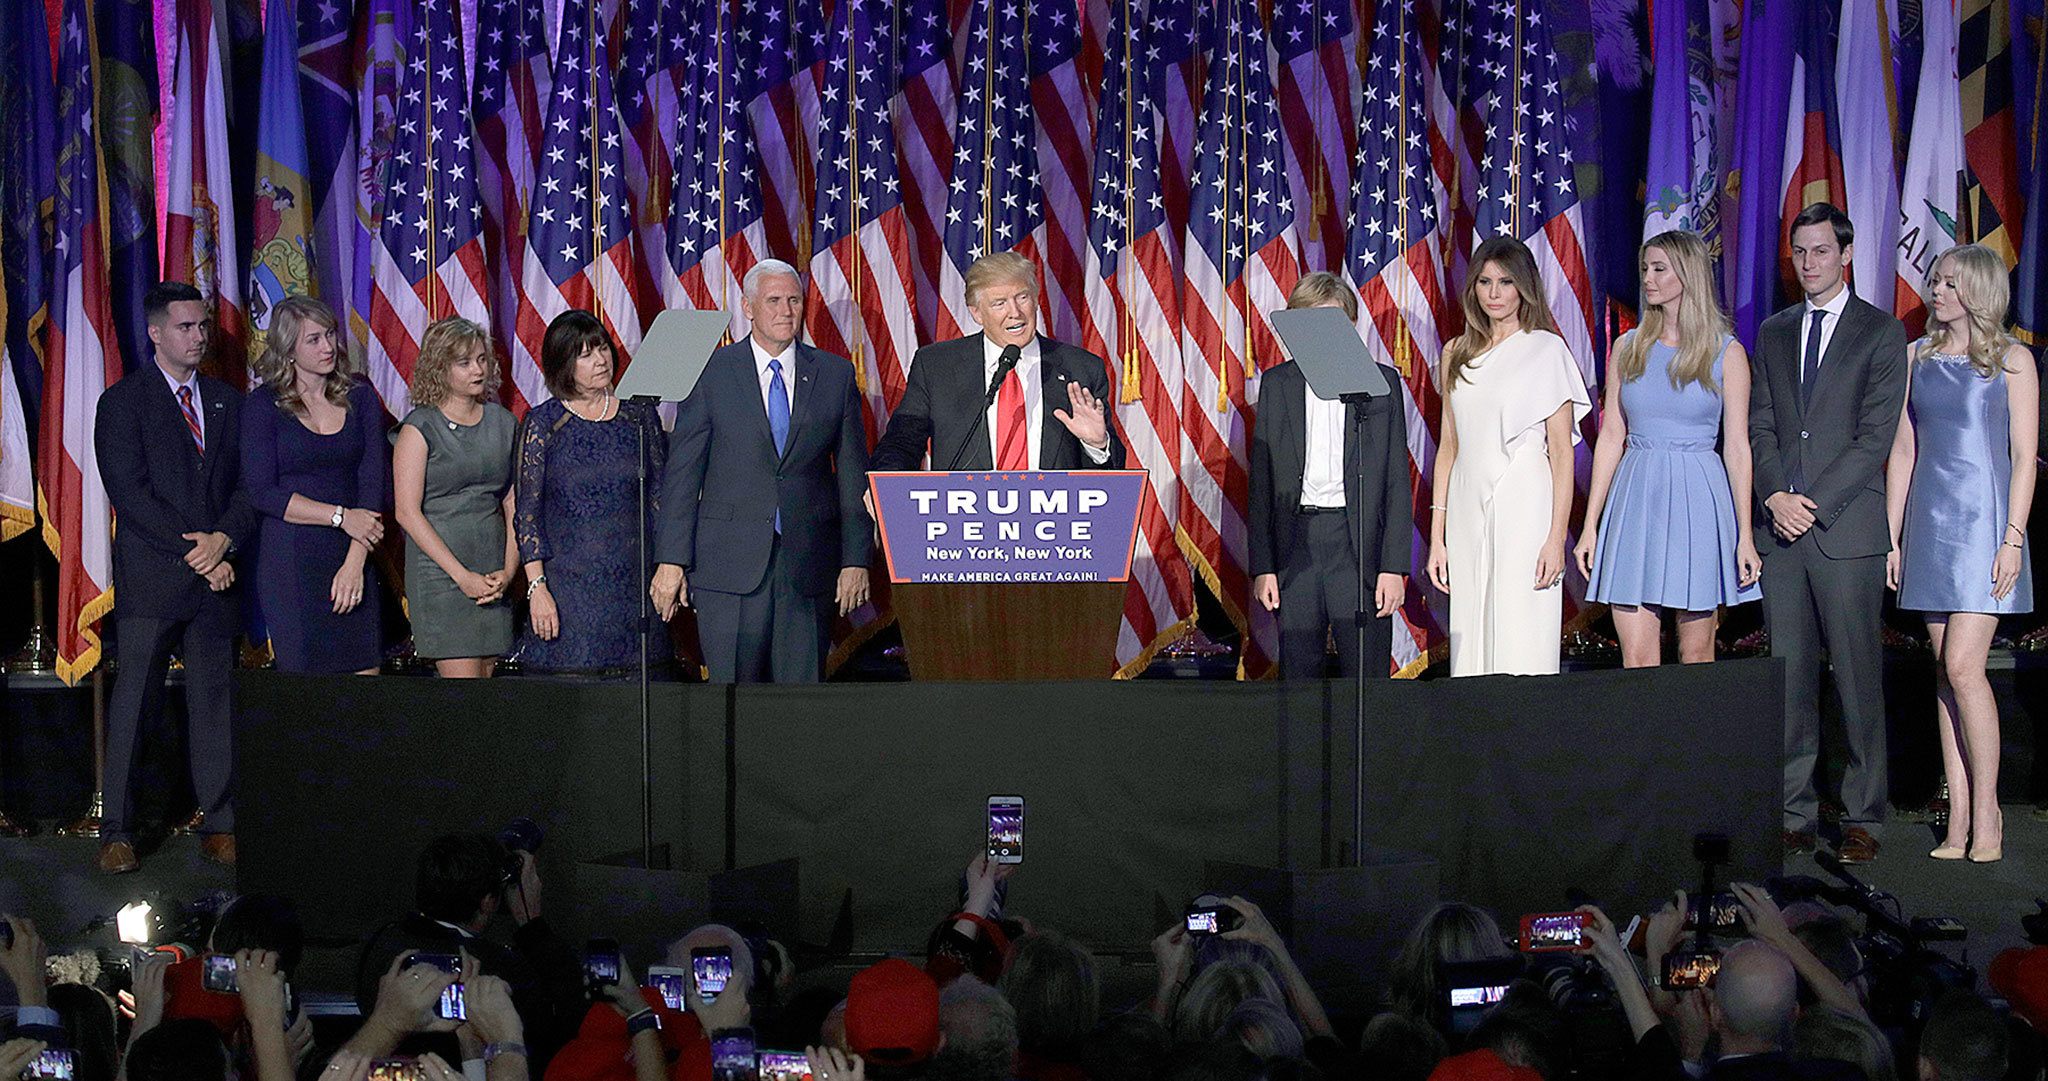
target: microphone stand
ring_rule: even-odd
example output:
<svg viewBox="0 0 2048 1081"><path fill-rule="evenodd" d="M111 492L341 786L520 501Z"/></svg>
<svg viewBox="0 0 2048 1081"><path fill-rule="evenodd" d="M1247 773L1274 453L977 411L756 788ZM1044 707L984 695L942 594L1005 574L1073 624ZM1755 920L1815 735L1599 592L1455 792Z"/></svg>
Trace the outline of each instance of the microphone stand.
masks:
<svg viewBox="0 0 2048 1081"><path fill-rule="evenodd" d="M635 428L638 450L636 466L638 491L637 514L639 636L639 690L638 703L640 734L641 786L641 868L654 870L652 749L651 744L651 699L650 658L654 619L652 611L648 497L650 467L646 425L635 419ZM655 408L659 401L642 395L629 400Z"/></svg>
<svg viewBox="0 0 2048 1081"><path fill-rule="evenodd" d="M957 469L960 457L977 432L985 431L987 411L993 403L1005 378L1017 365L1020 354L1019 347L1013 345L1005 347L986 391L980 407L976 412L976 420L957 445L946 466L948 472Z"/></svg>
<svg viewBox="0 0 2048 1081"><path fill-rule="evenodd" d="M1366 406L1373 396L1360 392L1338 396L1349 414L1357 456L1353 467L1354 491L1346 500L1344 509L1346 532L1354 548L1357 571L1357 601L1354 613L1354 641L1356 668L1354 695L1354 747L1353 848L1354 866L1364 867L1365 771L1366 665L1368 661L1368 637L1375 610L1370 583L1371 577L1361 536L1352 534L1353 499L1364 500L1366 490L1366 464L1364 458ZM1359 510L1362 523L1362 505Z"/></svg>

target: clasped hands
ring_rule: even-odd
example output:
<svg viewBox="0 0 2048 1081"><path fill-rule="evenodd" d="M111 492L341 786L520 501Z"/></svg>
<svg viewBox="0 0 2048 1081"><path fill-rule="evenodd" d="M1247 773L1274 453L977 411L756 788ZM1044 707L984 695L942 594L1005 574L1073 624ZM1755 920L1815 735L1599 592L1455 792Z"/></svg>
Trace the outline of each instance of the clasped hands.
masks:
<svg viewBox="0 0 2048 1081"><path fill-rule="evenodd" d="M1796 541L1815 525L1817 520L1814 512L1818 504L1805 495L1781 490L1765 499L1765 505L1771 516L1773 531L1786 542Z"/></svg>

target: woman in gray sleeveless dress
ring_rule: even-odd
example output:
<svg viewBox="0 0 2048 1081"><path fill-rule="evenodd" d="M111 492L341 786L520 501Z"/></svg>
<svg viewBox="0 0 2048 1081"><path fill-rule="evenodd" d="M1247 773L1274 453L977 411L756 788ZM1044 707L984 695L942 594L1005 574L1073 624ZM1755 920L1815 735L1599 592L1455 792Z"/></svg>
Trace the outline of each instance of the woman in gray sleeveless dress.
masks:
<svg viewBox="0 0 2048 1081"><path fill-rule="evenodd" d="M513 613L505 593L517 570L517 549L510 532L515 419L495 400L500 375L486 330L471 321L448 317L427 328L409 387L414 406L395 435L394 480L397 520L406 532L406 595L416 654L434 660L442 677L487 677L513 640Z"/></svg>

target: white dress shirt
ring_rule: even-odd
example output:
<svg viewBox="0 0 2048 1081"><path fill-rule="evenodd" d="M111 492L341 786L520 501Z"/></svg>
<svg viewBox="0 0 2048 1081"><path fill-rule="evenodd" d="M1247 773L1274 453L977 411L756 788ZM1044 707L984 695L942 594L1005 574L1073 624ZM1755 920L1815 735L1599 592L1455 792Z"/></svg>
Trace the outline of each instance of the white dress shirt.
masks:
<svg viewBox="0 0 2048 1081"><path fill-rule="evenodd" d="M1041 338L1035 337L1020 348L1020 357L1014 371L1021 384L1027 433L1027 469L1043 468L1042 448L1044 415ZM984 334L984 367L981 386L985 389L997 370L1004 349ZM1001 392L986 412L986 429L992 464L998 460L998 430ZM1107 446L1098 449L1083 442L1082 448L1090 461L1098 466L1110 460ZM1061 401L1052 406L1053 410L1072 409L1067 401Z"/></svg>
<svg viewBox="0 0 2048 1081"><path fill-rule="evenodd" d="M1796 334L1801 364L1799 371L1802 382L1806 377L1809 363L1816 369L1825 355L1851 296L1851 290L1845 282L1829 302L1816 306L1809 299L1802 304L1800 325ZM1826 312L1821 321L1820 356L1811 358L1806 357L1806 345L1812 322L1812 314L1816 311Z"/></svg>
<svg viewBox="0 0 2048 1081"><path fill-rule="evenodd" d="M1306 414L1305 459L1300 505L1305 507L1340 508L1345 505L1343 466L1345 403L1339 400L1324 400L1305 385Z"/></svg>
<svg viewBox="0 0 2048 1081"><path fill-rule="evenodd" d="M757 376L765 412L768 408L772 386L773 373L769 369L770 360L780 360L785 394L793 424L796 380L794 369L794 357L795 345L793 341L778 355L771 355L764 348L758 338L750 334L748 339L757 369Z"/></svg>

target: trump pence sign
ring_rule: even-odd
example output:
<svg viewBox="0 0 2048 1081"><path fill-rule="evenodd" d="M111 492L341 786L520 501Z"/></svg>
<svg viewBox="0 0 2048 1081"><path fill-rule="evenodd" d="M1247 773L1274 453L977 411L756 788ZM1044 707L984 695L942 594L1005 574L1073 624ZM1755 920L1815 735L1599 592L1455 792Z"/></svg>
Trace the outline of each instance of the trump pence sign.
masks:
<svg viewBox="0 0 2048 1081"><path fill-rule="evenodd" d="M869 477L892 583L1127 582L1140 505L1148 478L1143 471L1122 471L1021 471L873 472Z"/></svg>

